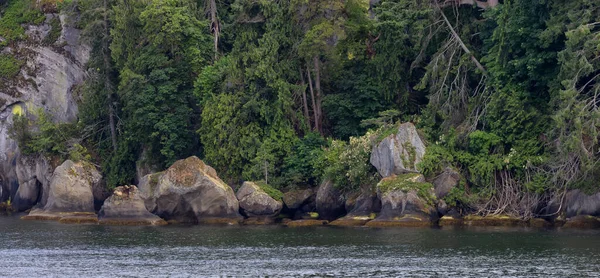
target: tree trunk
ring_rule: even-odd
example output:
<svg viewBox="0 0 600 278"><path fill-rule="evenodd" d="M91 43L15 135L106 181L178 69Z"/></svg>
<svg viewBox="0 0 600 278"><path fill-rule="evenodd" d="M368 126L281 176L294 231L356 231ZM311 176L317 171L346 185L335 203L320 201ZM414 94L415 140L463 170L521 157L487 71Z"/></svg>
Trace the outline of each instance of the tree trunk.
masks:
<svg viewBox="0 0 600 278"><path fill-rule="evenodd" d="M109 121L109 125L111 136L111 140L114 152L118 151L117 150L117 139L115 121L115 114L112 97L112 85L110 81L110 72L111 70L109 54L109 39L110 37L108 25L108 5L107 0L104 0L103 4L104 6L104 27L103 50L104 72L104 87L106 92L108 105Z"/></svg>
<svg viewBox="0 0 600 278"><path fill-rule="evenodd" d="M318 115L316 101L315 95L314 93L312 81L310 67L307 62L307 74L309 83L309 87L311 95L314 119L314 130L320 132L320 126L318 120Z"/></svg>
<svg viewBox="0 0 600 278"><path fill-rule="evenodd" d="M317 112L316 114L317 116L315 121L318 122L318 130L321 135L323 135L322 124L322 118L323 118L321 106L322 102L322 96L320 80L320 62L318 57L314 56L313 58L315 71L315 78L316 100L316 108Z"/></svg>
<svg viewBox="0 0 600 278"><path fill-rule="evenodd" d="M311 129L311 125L309 113L308 109L308 105L306 93L305 82L301 66L299 69L299 70L301 81L302 92L303 108L304 116L307 122L309 130Z"/></svg>
<svg viewBox="0 0 600 278"><path fill-rule="evenodd" d="M443 18L443 19L450 30L453 36L458 42L462 48L470 57L473 62L476 66L483 74L487 76L487 71L474 55L467 47L462 40L458 34L454 29L452 25L439 5L437 7L439 11Z"/></svg>
<svg viewBox="0 0 600 278"><path fill-rule="evenodd" d="M211 30L214 36L214 56L215 60L217 59L218 51L218 43L220 31L220 28L217 16L217 9L216 0L209 0L209 9L211 21Z"/></svg>

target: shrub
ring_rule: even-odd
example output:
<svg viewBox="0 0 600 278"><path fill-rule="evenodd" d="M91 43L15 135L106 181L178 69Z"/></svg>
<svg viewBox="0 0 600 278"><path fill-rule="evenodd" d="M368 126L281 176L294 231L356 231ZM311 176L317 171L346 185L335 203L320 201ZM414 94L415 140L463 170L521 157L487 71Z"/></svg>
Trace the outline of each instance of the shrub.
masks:
<svg viewBox="0 0 600 278"><path fill-rule="evenodd" d="M371 186L375 185L378 179L378 175L369 161L372 148L372 138L376 135L370 131L362 137L351 137L348 143L337 140L332 141L331 145L328 150L324 153L324 161L326 165L324 173L324 177L331 180L336 188L346 191L356 191L362 186Z"/></svg>
<svg viewBox="0 0 600 278"><path fill-rule="evenodd" d="M12 41L23 39L25 38L25 31L21 24L32 23L38 25L45 21L45 16L39 10L34 7L34 1L28 0L10 0L5 11L0 18L0 36L7 40L1 44L5 45Z"/></svg>
<svg viewBox="0 0 600 278"><path fill-rule="evenodd" d="M0 78L11 78L18 74L20 70L23 63L15 58L13 55L1 54L0 55Z"/></svg>

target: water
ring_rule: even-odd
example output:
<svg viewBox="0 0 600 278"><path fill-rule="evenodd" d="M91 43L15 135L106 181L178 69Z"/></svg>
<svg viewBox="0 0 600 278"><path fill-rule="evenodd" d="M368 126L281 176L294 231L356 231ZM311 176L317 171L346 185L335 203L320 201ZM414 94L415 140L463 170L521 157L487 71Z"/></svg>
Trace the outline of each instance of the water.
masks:
<svg viewBox="0 0 600 278"><path fill-rule="evenodd" d="M128 277L249 276L361 276L446 277L450 276L469 277L600 277L600 230L563 231L495 228L459 230L408 228L381 229L320 227L290 228L276 226L260 227L186 226L148 227L120 227L89 225L67 225L49 222L22 221L14 217L0 217L0 276L17 277L50 277L54 276L105 277L124 276Z"/></svg>

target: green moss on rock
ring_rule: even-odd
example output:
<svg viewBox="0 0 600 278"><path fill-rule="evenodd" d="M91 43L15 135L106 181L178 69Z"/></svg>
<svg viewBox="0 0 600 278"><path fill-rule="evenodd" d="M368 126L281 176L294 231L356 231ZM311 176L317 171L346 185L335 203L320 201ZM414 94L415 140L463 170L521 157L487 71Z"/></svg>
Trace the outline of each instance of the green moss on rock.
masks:
<svg viewBox="0 0 600 278"><path fill-rule="evenodd" d="M278 201L282 201L283 199L284 194L279 190L274 188L267 184L263 181L259 181L254 183L257 185L258 185L261 190L262 190L272 198Z"/></svg>
<svg viewBox="0 0 600 278"><path fill-rule="evenodd" d="M380 192L384 194L389 192L398 190L402 191L406 193L410 191L416 191L418 196L425 201L429 206L434 206L436 198L433 192L433 184L426 182L420 182L424 179L422 175L417 173L408 173L400 175L389 177L384 179L378 184L378 188Z"/></svg>

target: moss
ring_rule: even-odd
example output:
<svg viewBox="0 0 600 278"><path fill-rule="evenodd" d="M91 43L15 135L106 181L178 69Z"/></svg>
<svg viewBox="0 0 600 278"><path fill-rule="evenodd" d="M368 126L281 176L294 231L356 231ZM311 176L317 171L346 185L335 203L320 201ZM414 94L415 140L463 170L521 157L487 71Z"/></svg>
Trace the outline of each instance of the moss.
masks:
<svg viewBox="0 0 600 278"><path fill-rule="evenodd" d="M35 1L29 0L10 0L5 11L0 18L0 36L7 40L1 43L0 46L4 46L14 41L20 40L25 38L25 30L20 24L30 23L38 25L42 23L45 19L45 16L42 12L35 8Z"/></svg>
<svg viewBox="0 0 600 278"><path fill-rule="evenodd" d="M51 29L49 33L44 39L43 43L46 44L52 44L56 42L60 36L62 32L62 26L60 20L56 17L55 17L50 20L50 23Z"/></svg>
<svg viewBox="0 0 600 278"><path fill-rule="evenodd" d="M384 126L377 130L375 140L376 143L379 143L389 136L398 132L399 124L393 124L395 125Z"/></svg>
<svg viewBox="0 0 600 278"><path fill-rule="evenodd" d="M324 220L304 219L305 220L301 220L291 221L283 224L286 226L289 227L303 227L316 226L320 226L328 224L328 221Z"/></svg>
<svg viewBox="0 0 600 278"><path fill-rule="evenodd" d="M258 185L261 190L262 190L272 198L278 201L282 201L283 199L283 195L284 195L281 191L270 186L263 181L259 181L254 183L257 185Z"/></svg>
<svg viewBox="0 0 600 278"><path fill-rule="evenodd" d="M318 219L319 217L319 213L317 212L309 212L308 215L313 219Z"/></svg>
<svg viewBox="0 0 600 278"><path fill-rule="evenodd" d="M414 173L409 173L383 179L378 185L379 190L383 193L387 193L391 191L399 190L407 193L414 190L420 198L424 200L429 206L434 206L436 199L435 195L433 193L433 186L431 183L423 182L416 182L417 178L422 174Z"/></svg>
<svg viewBox="0 0 600 278"><path fill-rule="evenodd" d="M371 227L429 227L433 226L433 223L427 220L424 220L418 217L408 215L402 218L391 220L375 220L367 222L364 226Z"/></svg>
<svg viewBox="0 0 600 278"><path fill-rule="evenodd" d="M0 54L0 78L11 78L17 75L19 72L23 64L23 62L18 60L12 55L4 54Z"/></svg>

